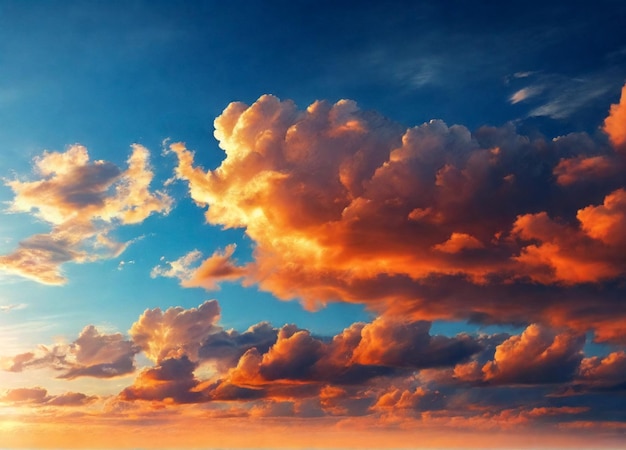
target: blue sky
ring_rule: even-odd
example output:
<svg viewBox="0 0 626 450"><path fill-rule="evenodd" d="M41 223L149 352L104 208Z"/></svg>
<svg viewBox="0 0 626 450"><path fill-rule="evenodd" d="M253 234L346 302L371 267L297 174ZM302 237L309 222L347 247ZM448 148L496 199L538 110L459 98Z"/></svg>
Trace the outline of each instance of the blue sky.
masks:
<svg viewBox="0 0 626 450"><path fill-rule="evenodd" d="M619 1L574 2L93 1L0 1L0 255L11 255L23 241L51 230L51 223L36 211L11 212L17 193L10 180L23 182L41 179L35 163L45 152L66 152L74 145L84 145L92 162L103 160L116 165L121 174L136 143L149 150L150 193L161 192L171 201L133 224L118 218L108 236L129 246L121 253L84 263L68 262L58 266L66 280L55 287L8 269L0 269L0 336L5 369L16 355L33 351L40 345L72 344L87 324L108 336L120 332L125 337L146 309L178 307L192 311L208 299L217 299L221 310L220 327L240 332L266 320L275 328L291 323L326 342L356 322L376 323L401 311L405 320L433 320L431 334L454 339L466 332L492 355L475 352L453 364L490 362L495 348L535 324L548 328L539 335L571 330L588 337L580 347L581 356L624 355L624 334L602 338L610 316L588 311L590 323L577 321L584 308L601 297L601 308L623 318L624 260L591 247L588 266L569 254L547 256L557 275L516 267L527 279L511 278L514 287L500 281L512 276L492 268L509 251L508 260L534 265L531 244L512 248L497 235L489 244L471 217L491 214L488 202L493 201L509 222L498 223L503 234L525 240L522 221L545 210L564 235L587 232L585 239L604 240L602 245L623 245L620 236L607 238L576 214L586 207L597 208L624 185L620 145L604 123L626 80L626 5ZM320 262L324 270L302 273L287 285L291 272L301 259L275 255L281 248L250 223L229 217L229 200L213 200L226 214L206 221L207 200L224 195L223 187L208 188L181 169L187 149L195 151L193 167L213 171L235 154L235 144L217 143L214 120L233 102L263 105L263 115L277 107L285 121L292 120L289 104L259 98L268 93L283 101L292 100L301 114L318 99L339 105L341 98L355 101L362 112L348 111L380 142L394 142L383 153L399 146L404 131L441 118L452 148L463 139L455 123L474 134L466 152L499 147L505 154L513 139L526 139L537 153L520 156L517 149L509 162L521 189L499 204L500 198L446 207L458 215L443 226L451 239L430 246L423 263L447 267L429 274L409 254L387 263L395 268L385 271L368 263L388 260L376 247L396 243L392 227L384 235L342 227L338 238L310 237L348 267L361 260L344 261L361 235L363 272L343 268L363 282L365 272L372 278L363 286L336 275L331 257ZM35 385L61 396L63 392L90 392L99 378L78 378L75 386L46 372L54 369L8 370L0 375L0 389L32 389ZM215 290L181 286L195 272L189 267L172 277L155 275L154 267L164 269L194 249L202 253L194 268L204 260L217 261L229 244L236 244L235 253L207 279L218 286ZM150 360L149 350L133 354L133 369L97 388L97 396L115 396L153 366L162 369L163 359ZM524 294L550 304L558 297L585 298L588 303L570 310L555 303L553 310L522 306ZM281 202L295 191L293 187L271 198L277 204L271 230L299 223L299 212L282 215ZM595 167L584 173L590 184L567 191L568 181L553 183L562 172L579 177L585 161ZM600 401L591 395L587 403L549 401L552 408L590 408L593 412ZM490 248L492 255L474 254L453 263L441 255ZM430 282L442 273L455 278L459 273L468 278L448 281L453 294ZM580 371L558 379L564 391L567 383L580 385ZM387 277L394 279L392 300L379 293ZM559 272L563 257L586 274ZM494 300L477 300L484 282ZM260 191L237 206L244 209L266 192ZM503 295L502 316L490 310ZM452 167L453 151L436 170ZM555 176L528 182L540 170ZM412 221L431 207L414 207ZM321 186L303 205L323 197ZM317 186L317 181L304 177L300 187ZM228 193L237 202L236 176ZM442 131L434 125L426 132L438 137ZM184 141L185 149L173 150L169 145ZM419 245L407 234L406 248ZM468 308L451 297L466 297ZM200 380L202 363L193 360ZM310 299L326 306L312 309ZM550 313L570 322L554 322ZM511 392L511 404L522 408ZM274 273L262 264L276 264ZM531 235L537 246L544 238ZM626 416L615 414L622 426Z"/></svg>

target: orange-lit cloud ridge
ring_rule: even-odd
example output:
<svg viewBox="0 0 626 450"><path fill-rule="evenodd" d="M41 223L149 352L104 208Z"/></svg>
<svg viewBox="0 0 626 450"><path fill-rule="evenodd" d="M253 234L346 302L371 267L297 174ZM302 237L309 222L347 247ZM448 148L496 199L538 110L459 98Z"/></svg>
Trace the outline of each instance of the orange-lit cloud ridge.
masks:
<svg viewBox="0 0 626 450"><path fill-rule="evenodd" d="M119 334L105 334L88 325L74 342L20 355L5 360L5 370L28 371L54 368L61 378L92 377L104 383L134 373L135 381L114 394L105 396L71 391L57 394L38 386L12 389L0 394L0 415L20 409L22 417L35 424L50 416L69 424L96 426L114 423L122 432L152 425L206 428L208 418L214 426L262 426L276 430L275 418L307 419L293 424L302 431L322 426L335 435L348 430L356 434L370 430L386 430L392 440L383 446L407 445L403 431L428 432L481 430L502 431L531 427L538 433L564 434L561 428L585 422L584 433L593 430L612 438L612 428L626 420L618 394L624 390L626 356L622 350L600 357L584 357L582 350L586 337L569 330L554 330L534 323L517 335L495 334L443 336L431 333L431 323L379 317L368 323L355 323L334 336L317 336L292 324L276 328L267 323L258 323L242 333L220 327L218 302L210 300L195 308L146 309L131 327L128 339ZM154 365L136 370L133 358L142 351ZM364 447L379 447L383 444L368 442ZM293 441L285 442L277 444L293 448ZM400 433L399 442L392 439L393 433ZM213 438L219 430L209 426Z"/></svg>
<svg viewBox="0 0 626 450"><path fill-rule="evenodd" d="M254 244L254 261L240 267L233 258L234 246L217 252L196 268L197 252L184 256L167 267L156 267L153 274L179 277L184 286L214 288L219 281L241 278L283 299L299 298L312 309L331 301L363 302L375 311L417 319L468 319L485 323L537 323L570 327L581 333L593 329L597 340L625 342L622 323L626 316L624 277L626 270L626 189L623 138L626 95L612 108L604 127L610 142L578 132L550 140L520 136L512 125L479 128L474 134L461 125L449 126L437 119L407 130L373 112L360 110L354 102L343 100L335 104L316 102L303 111L291 103L266 94L251 106L232 102L215 121L215 136L227 156L217 169L206 171L194 165L194 154L178 142L170 148L178 156L177 177L187 181L192 200L207 206L206 221L227 228L242 228Z"/></svg>
<svg viewBox="0 0 626 450"><path fill-rule="evenodd" d="M168 213L173 200L161 191L151 192L149 188L153 175L149 163L149 151L141 145L133 145L127 169L123 171L113 164L105 161L90 161L86 147L75 145L62 152L45 152L34 160L36 172L41 178L35 181L8 180L4 183L13 190L15 196L9 207L10 212L30 213L53 228L49 233L33 235L22 241L13 253L0 256L0 269L47 284L58 285L66 282L61 270L61 265L67 262L81 263L117 256L123 252L129 243L115 241L109 234L116 226L140 223L153 213Z"/></svg>

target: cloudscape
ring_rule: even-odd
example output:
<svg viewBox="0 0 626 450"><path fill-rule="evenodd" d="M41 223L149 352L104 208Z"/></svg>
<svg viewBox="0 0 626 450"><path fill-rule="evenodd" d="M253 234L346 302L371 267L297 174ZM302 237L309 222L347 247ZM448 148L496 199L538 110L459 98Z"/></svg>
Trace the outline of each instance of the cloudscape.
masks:
<svg viewBox="0 0 626 450"><path fill-rule="evenodd" d="M214 2L0 2L0 51L5 69L0 77L3 150L0 154L0 448L623 448L626 435L626 156L626 6L610 0L597 2L512 3L505 5L445 1L434 5L420 2Z"/></svg>

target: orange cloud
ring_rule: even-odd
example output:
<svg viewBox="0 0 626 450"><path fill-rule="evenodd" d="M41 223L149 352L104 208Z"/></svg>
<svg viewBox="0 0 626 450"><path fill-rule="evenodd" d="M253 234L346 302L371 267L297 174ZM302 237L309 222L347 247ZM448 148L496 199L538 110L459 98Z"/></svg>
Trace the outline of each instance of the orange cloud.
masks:
<svg viewBox="0 0 626 450"><path fill-rule="evenodd" d="M447 253L456 253L467 250L483 248L484 246L481 242L471 235L464 233L452 233L449 239L443 243L433 246L433 249Z"/></svg>
<svg viewBox="0 0 626 450"><path fill-rule="evenodd" d="M615 388L622 389L626 382L626 352L621 351L611 353L603 358L596 356L585 358L581 361L579 372L579 377L582 382L590 383L592 387L598 387L606 389Z"/></svg>
<svg viewBox="0 0 626 450"><path fill-rule="evenodd" d="M595 282L620 277L626 270L625 261L618 256L623 252L622 244L626 242L621 224L625 220L623 190L619 190L606 196L604 206L595 206L591 205L579 210L577 214L583 233L576 227L554 221L544 212L519 216L513 226L512 234L524 241L536 242L522 247L519 255L512 258L520 263L519 272L527 275L535 281L548 284L554 282L575 283Z"/></svg>
<svg viewBox="0 0 626 450"><path fill-rule="evenodd" d="M240 267L233 259L233 246L216 252L200 266L193 264L201 257L195 252L154 271L154 275L178 277L183 285L213 289L221 281L241 278L244 284L254 284L282 299L299 299L312 310L332 301L359 302L385 314L425 319L448 318L490 321L554 322L547 310L562 310L572 320L582 306L548 286L577 288L592 283L600 285L618 280L626 270L620 249L613 244L622 238L620 194L623 189L618 155L606 155L606 148L584 133L575 133L549 141L519 135L512 125L481 128L472 134L466 127L435 120L406 130L374 112L360 110L354 102L342 100L334 105L319 101L300 111L292 102L265 95L253 104L231 103L215 121L215 135L226 156L217 169L205 171L194 163L194 153L178 142L170 147L177 157L176 177L187 181L192 199L205 210L208 223L228 228L242 228L254 244L253 261ZM576 316L581 330L596 328L597 334L613 335L600 329L612 313L606 309L604 318L600 311L586 322ZM542 305L512 296L509 291L534 291L543 298ZM576 302L596 301L575 293ZM459 300L459 291L472 298ZM448 285L457 286L455 294Z"/></svg>
<svg viewBox="0 0 626 450"><path fill-rule="evenodd" d="M153 278L159 276L180 278L182 287L200 287L210 290L219 289L217 281L234 280L239 279L246 275L246 268L237 266L232 257L236 247L234 244L226 246L223 252L217 251L204 261L197 267L191 267L201 257L201 253L195 250L172 262L166 262L167 266L155 266L151 272Z"/></svg>
<svg viewBox="0 0 626 450"><path fill-rule="evenodd" d="M607 133L612 144L619 151L624 151L626 148L626 84L622 89L620 103L611 106L609 115L605 120L603 130Z"/></svg>
<svg viewBox="0 0 626 450"><path fill-rule="evenodd" d="M601 241L610 246L616 246L623 250L626 250L626 216L626 189L618 189L605 197L603 205L595 206L588 206L578 211L577 216L585 233L591 237Z"/></svg>
<svg viewBox="0 0 626 450"><path fill-rule="evenodd" d="M582 350L585 340L584 335L579 335L569 332L558 334L547 328L532 324L526 328L521 335L511 337L496 347L494 359L486 363L482 369L485 380L491 383L509 383L532 384L568 381L572 379L583 357Z"/></svg>
<svg viewBox="0 0 626 450"><path fill-rule="evenodd" d="M22 241L13 253L0 256L0 269L46 284L58 285L66 283L60 267L67 262L83 263L99 259L115 257L122 253L129 244L115 241L108 234L119 225L139 223L153 213L169 213L173 199L161 191L150 192L149 188L153 175L148 163L149 153L144 147L134 144L127 170L123 171L111 163L100 161L91 162L86 148L75 144L65 152L45 152L34 161L36 173L42 178L36 181L11 180L6 182L16 195L9 205L9 212L31 214L53 227L49 233L34 235Z"/></svg>
<svg viewBox="0 0 626 450"><path fill-rule="evenodd" d="M614 175L619 170L619 166L610 158L604 155L588 157L580 155L567 159L561 159L558 164L553 170L558 185L566 186L595 179L603 179Z"/></svg>

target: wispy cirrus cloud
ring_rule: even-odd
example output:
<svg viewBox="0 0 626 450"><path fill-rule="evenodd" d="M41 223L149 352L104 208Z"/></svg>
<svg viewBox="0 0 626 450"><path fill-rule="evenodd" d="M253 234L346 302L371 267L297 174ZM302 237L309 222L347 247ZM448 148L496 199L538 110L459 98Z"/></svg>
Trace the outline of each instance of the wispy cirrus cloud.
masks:
<svg viewBox="0 0 626 450"><path fill-rule="evenodd" d="M534 72L523 72L524 77L514 76L516 83L511 83L512 79L507 79L507 84L519 85L525 83L526 85L516 90L508 99L511 104L525 103L529 105L528 117L549 117L553 119L566 119L585 110L588 106L597 105L598 100L605 98L624 82L620 71L609 69L610 70L588 73L575 77L552 73Z"/></svg>
<svg viewBox="0 0 626 450"><path fill-rule="evenodd" d="M0 312L9 312L15 310L20 310L26 308L28 305L24 303L20 303L18 304L17 304L0 305Z"/></svg>
<svg viewBox="0 0 626 450"><path fill-rule="evenodd" d="M541 93L544 88L540 85L534 85L536 86L531 86L523 88L517 91L511 96L509 100L511 104L515 104L524 101Z"/></svg>

